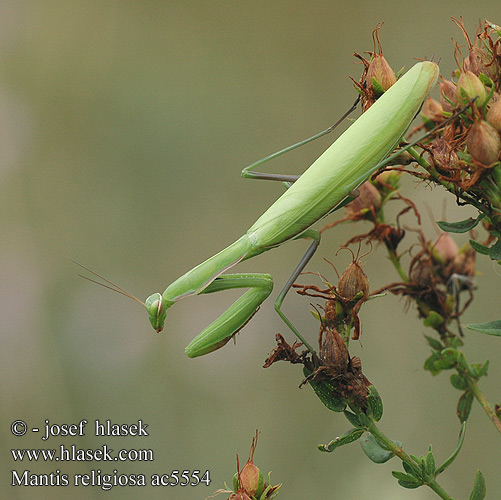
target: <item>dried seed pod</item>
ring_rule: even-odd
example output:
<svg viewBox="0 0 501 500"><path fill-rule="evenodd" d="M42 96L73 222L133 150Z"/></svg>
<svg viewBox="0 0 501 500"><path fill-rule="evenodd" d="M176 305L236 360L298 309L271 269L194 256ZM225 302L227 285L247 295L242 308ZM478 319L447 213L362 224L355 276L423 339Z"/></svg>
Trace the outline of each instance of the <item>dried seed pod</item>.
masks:
<svg viewBox="0 0 501 500"><path fill-rule="evenodd" d="M451 145L449 141L442 137L437 137L430 145L431 157L434 165L441 173L445 173L458 167L459 165L459 159L454 149Z"/></svg>
<svg viewBox="0 0 501 500"><path fill-rule="evenodd" d="M487 113L486 118L487 122L499 132L501 132L501 98L500 98L491 105Z"/></svg>
<svg viewBox="0 0 501 500"><path fill-rule="evenodd" d="M456 94L456 85L452 81L443 79L439 84L440 88L440 102L444 111L451 112L455 107L457 103Z"/></svg>
<svg viewBox="0 0 501 500"><path fill-rule="evenodd" d="M253 459L256 447L259 432L257 430L255 435L253 438L248 460L242 469L239 475L239 481L241 488L247 494L251 497L260 497L261 494L266 486L263 475L259 468L254 465Z"/></svg>
<svg viewBox="0 0 501 500"><path fill-rule="evenodd" d="M443 108L441 103L430 97L428 97L424 103L421 113L422 117L426 120L430 120L434 122L439 122L443 120Z"/></svg>
<svg viewBox="0 0 501 500"><path fill-rule="evenodd" d="M501 149L501 140L499 134L495 128L487 122L483 120L479 120L473 124L469 131L467 139L467 145L468 151L474 160L487 167L492 165L498 159Z"/></svg>
<svg viewBox="0 0 501 500"><path fill-rule="evenodd" d="M347 300L351 300L360 294L364 297L368 296L369 292L369 282L367 277L358 261L354 260L346 269L338 280L337 290L340 295Z"/></svg>
<svg viewBox="0 0 501 500"><path fill-rule="evenodd" d="M363 210L379 209L381 205L381 195L377 188L369 181L367 181L358 188L359 194L356 198L345 207L347 215L351 216L359 213Z"/></svg>
<svg viewBox="0 0 501 500"><path fill-rule="evenodd" d="M322 326L321 336L322 338L320 348L319 357L323 365L330 368L339 373L345 373L347 369L349 361L349 354L346 345L335 327L326 328Z"/></svg>
<svg viewBox="0 0 501 500"><path fill-rule="evenodd" d="M410 272L410 279L417 287L421 289L425 289L429 288L432 284L434 280L433 275L433 264L429 257L424 257L414 262Z"/></svg>
<svg viewBox="0 0 501 500"><path fill-rule="evenodd" d="M375 54L367 70L366 81L368 86L373 89L376 95L381 95L393 85L396 81L396 77L394 71L382 54Z"/></svg>

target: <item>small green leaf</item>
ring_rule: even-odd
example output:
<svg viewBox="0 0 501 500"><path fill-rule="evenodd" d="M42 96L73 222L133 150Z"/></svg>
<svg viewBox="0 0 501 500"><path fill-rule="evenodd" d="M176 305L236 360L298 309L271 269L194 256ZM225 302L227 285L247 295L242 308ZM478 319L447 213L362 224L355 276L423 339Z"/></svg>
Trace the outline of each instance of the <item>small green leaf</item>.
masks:
<svg viewBox="0 0 501 500"><path fill-rule="evenodd" d="M397 479L399 484L404 487L409 489L413 489L417 488L423 484L422 480L417 478L412 475L397 471L392 471L392 475Z"/></svg>
<svg viewBox="0 0 501 500"><path fill-rule="evenodd" d="M489 366L489 360L486 360L480 367L478 370L478 377L476 378L480 378L487 375L487 373Z"/></svg>
<svg viewBox="0 0 501 500"><path fill-rule="evenodd" d="M437 328L444 323L444 319L440 314L435 311L431 311L428 315L424 320L423 322L424 326L433 328Z"/></svg>
<svg viewBox="0 0 501 500"><path fill-rule="evenodd" d="M433 375L437 375L441 372L443 368L439 365L443 362L442 361L440 352L433 352L425 361L424 365L424 369L431 372Z"/></svg>
<svg viewBox="0 0 501 500"><path fill-rule="evenodd" d="M486 485L484 477L480 470L477 470L475 477L474 484L472 492L470 496L470 500L484 500L486 493Z"/></svg>
<svg viewBox="0 0 501 500"><path fill-rule="evenodd" d="M467 389L468 385L464 378L458 374L455 373L450 376L450 381L453 387L459 390L463 391Z"/></svg>
<svg viewBox="0 0 501 500"><path fill-rule="evenodd" d="M501 336L501 320L497 320L489 322L480 324L474 324L466 325L468 329L495 336Z"/></svg>
<svg viewBox="0 0 501 500"><path fill-rule="evenodd" d="M322 444L318 445L318 450L325 452L332 452L337 448L344 445L351 443L357 440L361 437L364 432L364 429L357 428L353 428L348 431L342 435L336 438L327 444L323 445Z"/></svg>
<svg viewBox="0 0 501 500"><path fill-rule="evenodd" d="M496 260L497 261L501 260L501 239L498 239L494 245L490 247L489 252L489 256L492 260Z"/></svg>
<svg viewBox="0 0 501 500"><path fill-rule="evenodd" d="M451 455L441 466L437 468L435 472L435 476L437 476L445 470L449 466L450 466L457 456L463 444L465 435L466 422L463 422L460 431L458 441L456 447L454 451Z"/></svg>
<svg viewBox="0 0 501 500"><path fill-rule="evenodd" d="M467 362L463 352L461 351L460 350L458 354L457 361L458 365L465 371L469 372L470 370L469 366Z"/></svg>
<svg viewBox="0 0 501 500"><path fill-rule="evenodd" d="M347 419L348 419L350 423L356 427L362 427L359 417L354 413L351 412L347 410L344 410L344 414Z"/></svg>
<svg viewBox="0 0 501 500"><path fill-rule="evenodd" d="M443 348L443 347L442 343L438 340L432 337L425 335L424 336L428 343L433 349L437 351L441 351Z"/></svg>
<svg viewBox="0 0 501 500"><path fill-rule="evenodd" d="M468 366L470 366L470 371L473 375L473 378L478 379L487 374L488 366L489 368L489 360L487 360L483 363L472 363Z"/></svg>
<svg viewBox="0 0 501 500"><path fill-rule="evenodd" d="M415 476L417 472L416 470L411 467L412 466L406 463L407 462L402 462L402 465L405 471L409 474Z"/></svg>
<svg viewBox="0 0 501 500"><path fill-rule="evenodd" d="M441 357L444 362L448 364L453 365L457 360L458 356L458 352L456 349L452 348L448 347L450 348L446 348L441 351Z"/></svg>
<svg viewBox="0 0 501 500"><path fill-rule="evenodd" d="M468 390L463 393L459 399L457 406L457 414L461 422L465 422L468 418L472 407L473 395L471 391Z"/></svg>
<svg viewBox="0 0 501 500"><path fill-rule="evenodd" d="M489 247L483 245L472 239L469 239L469 242L472 248L478 253L485 255L489 255L489 251L490 251Z"/></svg>
<svg viewBox="0 0 501 500"><path fill-rule="evenodd" d="M435 459L430 446L430 448L425 458L425 463L427 475L430 477L434 477L435 473Z"/></svg>
<svg viewBox="0 0 501 500"><path fill-rule="evenodd" d="M385 463L395 455L392 451L388 450L370 433L366 432L362 437L360 442L363 450L370 460L371 460L375 463ZM394 443L399 447L403 446L401 442L395 441Z"/></svg>
<svg viewBox="0 0 501 500"><path fill-rule="evenodd" d="M375 421L378 422L382 418L383 412L383 405L382 400L379 394L374 385L370 385L368 388L368 397L367 401L368 407Z"/></svg>
<svg viewBox="0 0 501 500"><path fill-rule="evenodd" d="M445 232L458 233L464 233L469 231L478 225L478 224L485 216L484 214L480 214L476 219L470 218L462 221L450 223L445 221L437 221L437 225Z"/></svg>

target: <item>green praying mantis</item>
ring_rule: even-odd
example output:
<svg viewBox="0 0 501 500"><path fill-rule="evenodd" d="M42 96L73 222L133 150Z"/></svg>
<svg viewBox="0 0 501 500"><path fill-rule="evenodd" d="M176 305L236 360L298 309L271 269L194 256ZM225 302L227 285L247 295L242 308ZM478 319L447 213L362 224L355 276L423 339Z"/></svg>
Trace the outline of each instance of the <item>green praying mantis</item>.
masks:
<svg viewBox="0 0 501 500"><path fill-rule="evenodd" d="M243 177L288 181L288 188L240 238L226 248L189 271L170 284L162 294L156 293L149 296L144 303L152 326L158 332L163 331L167 310L177 301L191 296L238 288L249 289L214 321L192 340L185 350L189 357L201 356L216 350L224 345L249 321L273 289L272 275L253 273L223 274L229 269L239 263L296 239L311 239L311 244L275 301L275 311L308 349L313 350L280 309L285 296L318 247L320 239L319 232L310 228L315 222L344 205L357 188L374 172L389 161L388 157L398 145L438 77L439 69L435 63L426 61L416 64L389 89L359 118L299 177L254 172L250 169L321 135L326 131L257 162L244 169L242 173Z"/></svg>

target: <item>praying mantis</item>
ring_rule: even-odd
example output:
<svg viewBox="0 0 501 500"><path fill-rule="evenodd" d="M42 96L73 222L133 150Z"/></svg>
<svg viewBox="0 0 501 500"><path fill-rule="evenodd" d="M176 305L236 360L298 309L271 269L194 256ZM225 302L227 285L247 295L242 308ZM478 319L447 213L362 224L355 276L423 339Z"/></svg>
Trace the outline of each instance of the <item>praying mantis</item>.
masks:
<svg viewBox="0 0 501 500"><path fill-rule="evenodd" d="M379 168L388 162L388 157L398 145L438 77L440 69L434 62L425 61L416 64L389 89L359 118L299 177L255 172L250 169L294 147L287 148L245 168L241 174L245 177L287 181L288 188L241 237L224 249L189 271L170 284L162 294L156 293L149 296L144 303L152 326L158 332L163 331L167 310L176 302L187 297L238 288L248 288L246 292L189 343L185 351L190 358L201 356L221 348L249 321L272 291L273 280L271 275L262 273L223 274L229 269L239 263L296 239L311 239L311 244L275 301L275 311L308 349L313 350L281 310L285 296L318 247L321 234L310 227L317 221L345 204L351 194ZM305 143L319 135L297 144Z"/></svg>

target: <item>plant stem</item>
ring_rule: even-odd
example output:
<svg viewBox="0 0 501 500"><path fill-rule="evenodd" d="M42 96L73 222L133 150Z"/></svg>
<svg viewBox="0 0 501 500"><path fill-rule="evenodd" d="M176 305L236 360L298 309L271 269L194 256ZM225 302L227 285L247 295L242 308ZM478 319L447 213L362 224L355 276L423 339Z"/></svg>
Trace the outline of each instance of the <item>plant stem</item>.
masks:
<svg viewBox="0 0 501 500"><path fill-rule="evenodd" d="M479 387L477 381L471 378L470 376L463 373L463 376L467 382L468 386L472 393L484 410L500 434L501 432L501 422L496 413Z"/></svg>
<svg viewBox="0 0 501 500"><path fill-rule="evenodd" d="M377 427L376 423L373 419L369 419L369 423L367 430L380 442L397 456L401 461L406 463L410 467L420 475L421 471L417 464L412 460L402 448L398 446L390 439ZM438 496L444 500L454 500L435 479L429 479L427 480L423 479L423 485L425 485L432 489Z"/></svg>

